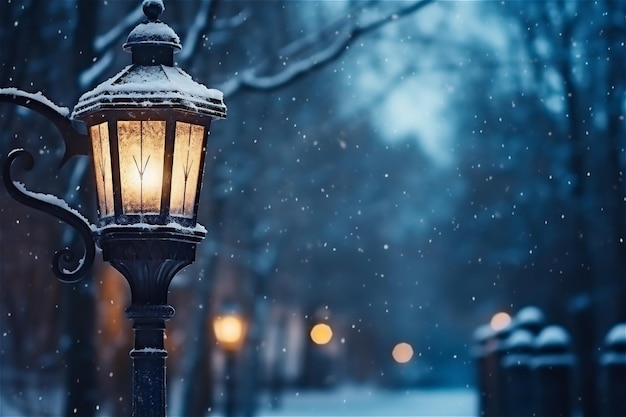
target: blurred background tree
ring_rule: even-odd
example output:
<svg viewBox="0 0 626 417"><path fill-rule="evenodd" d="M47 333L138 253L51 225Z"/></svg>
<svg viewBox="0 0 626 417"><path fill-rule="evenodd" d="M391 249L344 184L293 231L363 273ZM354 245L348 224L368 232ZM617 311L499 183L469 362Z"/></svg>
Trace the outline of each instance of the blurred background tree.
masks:
<svg viewBox="0 0 626 417"><path fill-rule="evenodd" d="M210 319L221 299L237 299L253 316L253 328L245 358L258 372L240 392L248 415L254 412L253 394L277 373L290 384L314 379L305 351L307 326L318 318L334 324L336 345L322 352L336 361L323 380L396 384L399 377L389 350L398 341L409 341L416 350L411 383L468 384L473 380L468 346L473 329L498 309L513 311L527 304L537 305L556 321L569 327L586 352L594 350L612 323L626 319L626 231L624 45L624 1L581 2L557 0L530 2L245 1L167 0L163 19L180 34L184 50L175 58L197 81L224 90L230 118L213 126L200 217L210 234L198 249L198 261L173 281L171 302L178 311L168 330L170 405L173 414L202 415L216 407L213 383L221 365L210 332ZM124 281L106 265L94 269L94 278L69 288L54 281L48 271L51 251L72 241L63 228L41 214L21 209L1 190L0 247L0 394L3 402L29 415L80 414L128 415L130 327L122 313L128 296ZM129 63L119 46L142 16L138 1L23 1L0 4L0 52L0 85L42 92L54 101L71 108L81 94ZM24 110L0 104L0 155L19 145L40 153L36 172L23 175L29 188L65 197L73 206L92 213L91 173L84 160L75 160L57 172L63 146L43 119ZM593 416L593 398L584 407Z"/></svg>

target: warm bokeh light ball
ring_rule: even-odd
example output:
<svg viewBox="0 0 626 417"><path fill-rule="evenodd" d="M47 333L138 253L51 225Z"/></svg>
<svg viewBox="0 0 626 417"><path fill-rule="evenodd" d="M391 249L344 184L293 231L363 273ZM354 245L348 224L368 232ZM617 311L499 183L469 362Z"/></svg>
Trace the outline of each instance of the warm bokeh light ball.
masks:
<svg viewBox="0 0 626 417"><path fill-rule="evenodd" d="M329 325L322 323L317 324L311 329L310 334L311 339L315 344L322 345L329 343L332 338L333 334L331 327Z"/></svg>
<svg viewBox="0 0 626 417"><path fill-rule="evenodd" d="M504 312L500 312L495 314L492 318L490 322L490 326L493 331L499 331L504 329L511 324L511 317L508 313Z"/></svg>
<svg viewBox="0 0 626 417"><path fill-rule="evenodd" d="M405 363L409 362L412 358L414 353L413 349L411 345L405 342L402 342L395 345L392 351L392 356L395 361L399 363Z"/></svg>

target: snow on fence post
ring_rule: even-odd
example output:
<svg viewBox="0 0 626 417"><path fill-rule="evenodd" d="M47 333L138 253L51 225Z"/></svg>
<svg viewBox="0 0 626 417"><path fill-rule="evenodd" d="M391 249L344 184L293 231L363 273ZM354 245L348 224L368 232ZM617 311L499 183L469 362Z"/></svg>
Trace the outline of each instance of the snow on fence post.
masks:
<svg viewBox="0 0 626 417"><path fill-rule="evenodd" d="M523 329L517 329L505 340L505 345L506 353L502 360L502 368L504 379L506 382L504 386L504 401L505 407L501 415L506 416L533 416L535 411L533 408L533 400L532 383L533 371L532 364L534 336L530 331Z"/></svg>
<svg viewBox="0 0 626 417"><path fill-rule="evenodd" d="M489 325L479 327L476 331L474 336L475 340L474 356L478 369L479 409L479 415L487 417L498 417L503 415L505 405L504 400L505 381L502 374L501 363L503 357L506 352L505 350L504 341L510 333L510 327L505 328L494 331Z"/></svg>
<svg viewBox="0 0 626 417"><path fill-rule="evenodd" d="M505 395L507 388L507 382L504 375L502 365L502 361L507 352L507 348L505 342L511 332L512 328L510 325L495 332L495 343L493 347L493 351L490 356L490 360L492 361L491 367L493 370L493 375L490 380L492 384L490 390L493 396L493 416L500 417L505 415L506 405L506 399Z"/></svg>
<svg viewBox="0 0 626 417"><path fill-rule="evenodd" d="M572 381L574 368L576 360L571 351L571 340L569 335L563 327L553 325L545 328L537 337L535 341L535 356L532 361L533 365L534 383L535 417L568 417L572 415Z"/></svg>
<svg viewBox="0 0 626 417"><path fill-rule="evenodd" d="M516 329L523 329L529 331L533 336L537 336L542 331L545 326L545 318L543 312L538 308L534 306L526 306L517 312L513 320L513 327Z"/></svg>
<svg viewBox="0 0 626 417"><path fill-rule="evenodd" d="M615 417L626 417L626 401L624 397L626 394L626 323L619 323L614 326L607 335L605 339L605 350L600 359L601 373L601 402L603 415Z"/></svg>

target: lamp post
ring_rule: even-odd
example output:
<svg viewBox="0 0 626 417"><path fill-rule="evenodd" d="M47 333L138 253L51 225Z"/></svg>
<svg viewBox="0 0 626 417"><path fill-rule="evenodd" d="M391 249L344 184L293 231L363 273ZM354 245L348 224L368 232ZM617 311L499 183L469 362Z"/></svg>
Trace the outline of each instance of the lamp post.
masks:
<svg viewBox="0 0 626 417"><path fill-rule="evenodd" d="M86 248L80 260L68 249L58 251L53 258L53 272L60 280L73 282L82 278L93 263L96 243L102 250L103 258L124 275L130 285L132 301L125 314L133 321L135 344L130 354L133 364L133 417L164 417L166 407L164 330L166 321L174 315L174 309L166 302L169 284L177 272L194 261L196 246L205 236L206 230L196 222L210 122L227 116L221 93L194 82L189 75L174 65L173 54L181 49L179 37L168 25L157 19L164 10L163 0L143 0L143 10L147 19L131 31L123 48L132 54L132 63L116 75L82 96L71 114L56 106L40 94L31 94L12 88L0 89L0 100L27 107L46 116L56 125L67 145L63 163L76 154L92 156L98 203L98 217L95 226L58 198L28 191L21 183L13 180L11 166L20 158L26 170L32 169L34 162L32 155L23 149L15 149L7 156L3 169L3 182L9 194L18 201L59 218L77 230Z"/></svg>
<svg viewBox="0 0 626 417"><path fill-rule="evenodd" d="M225 303L218 314L213 321L213 329L217 341L223 350L225 355L225 390L224 411L225 417L233 417L235 414L235 389L236 357L238 352L240 351L244 344L248 326L247 321L238 306L232 303Z"/></svg>

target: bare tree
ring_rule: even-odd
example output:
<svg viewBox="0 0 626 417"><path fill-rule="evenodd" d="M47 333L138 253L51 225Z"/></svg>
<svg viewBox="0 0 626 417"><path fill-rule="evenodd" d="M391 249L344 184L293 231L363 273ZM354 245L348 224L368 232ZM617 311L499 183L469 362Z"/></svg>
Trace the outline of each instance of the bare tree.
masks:
<svg viewBox="0 0 626 417"><path fill-rule="evenodd" d="M55 8L42 2L31 2L23 9L16 5L3 5L2 18L8 23L1 28L0 37L29 45L7 48L2 54L3 82L23 88L34 73L48 73L48 77L40 77L56 86L48 88L39 84L41 90L54 90L53 98L71 91L71 100L113 71L118 61L115 50L128 31L141 17L138 6L114 7L82 1L68 3L64 8ZM353 3L348 14L343 15L313 33L305 34L295 40L286 38L284 45L275 45L276 39L267 41L264 59L250 67L245 59L228 64L233 68L240 67L236 75L223 84L227 99L245 92L268 92L284 89L341 57L359 39L420 10L434 0L422 0L387 8L376 14L376 8L385 2ZM62 290L65 295L49 297L51 303L65 306L66 331L56 336L67 355L67 392L69 396L65 404L65 414L94 415L96 408L93 335L94 327L94 290L88 282ZM258 3L234 4L203 0L193 5L195 14L191 25L181 24L179 32L188 47L179 57L179 63L199 68L202 57L206 56L208 41L220 44L245 23L247 33L260 12ZM89 193L89 168L85 160L70 164L71 170L60 173L62 181L69 185L52 191L62 195L73 205L89 209L85 195ZM242 262L250 271L255 269L258 245L264 246L265 240L256 243L254 235L267 222L259 212L259 218L252 217L243 229L246 245L252 244ZM234 221L227 213L236 200L228 202L216 192L209 196L210 204L209 223L211 230L218 230L226 223ZM214 235L216 246L206 245L204 266L207 278L215 274L219 256L223 255L221 243L231 241L228 236ZM199 378L196 367L186 365L184 369L184 398L189 399L202 395L189 388ZM224 176L218 172L230 161L218 158L207 175L209 182L218 189L223 184ZM207 338L198 337L190 347L190 358L207 357ZM72 65L76 78L66 76L59 66L50 64L61 59L53 55L60 50ZM6 113L3 106L3 146L8 146L9 139L5 132L13 130L13 108ZM97 21L98 16L117 16L119 23L102 33L97 33L104 22ZM43 29L60 33L62 49L44 41ZM190 328L198 329L206 327L208 308L193 317ZM17 29L28 28L31 23L37 30L42 29L41 39L37 42ZM206 278L198 288L198 301L207 298L211 287L211 280ZM188 10L193 7L187 1L178 3L172 1L167 8ZM205 412L208 404L199 402L187 414L193 415ZM16 330L24 327L8 318L6 325ZM218 77L204 73L202 78L209 84ZM255 150L247 145L243 145L243 154L253 155ZM27 51L37 56L27 62L21 54ZM41 20L52 15L58 19L42 25ZM23 308L8 302L2 304L8 308L19 310ZM246 177L238 179L230 177L227 181L247 181ZM27 337L16 334L18 344ZM44 219L40 230L48 230ZM2 245L10 244L3 236ZM218 59L210 50L208 56ZM22 351L16 346L10 352ZM210 68L218 69L220 65L214 64ZM63 236L68 243L71 236ZM53 28L56 21L60 29ZM191 406L195 402L184 400ZM18 130L26 130L20 124Z"/></svg>

